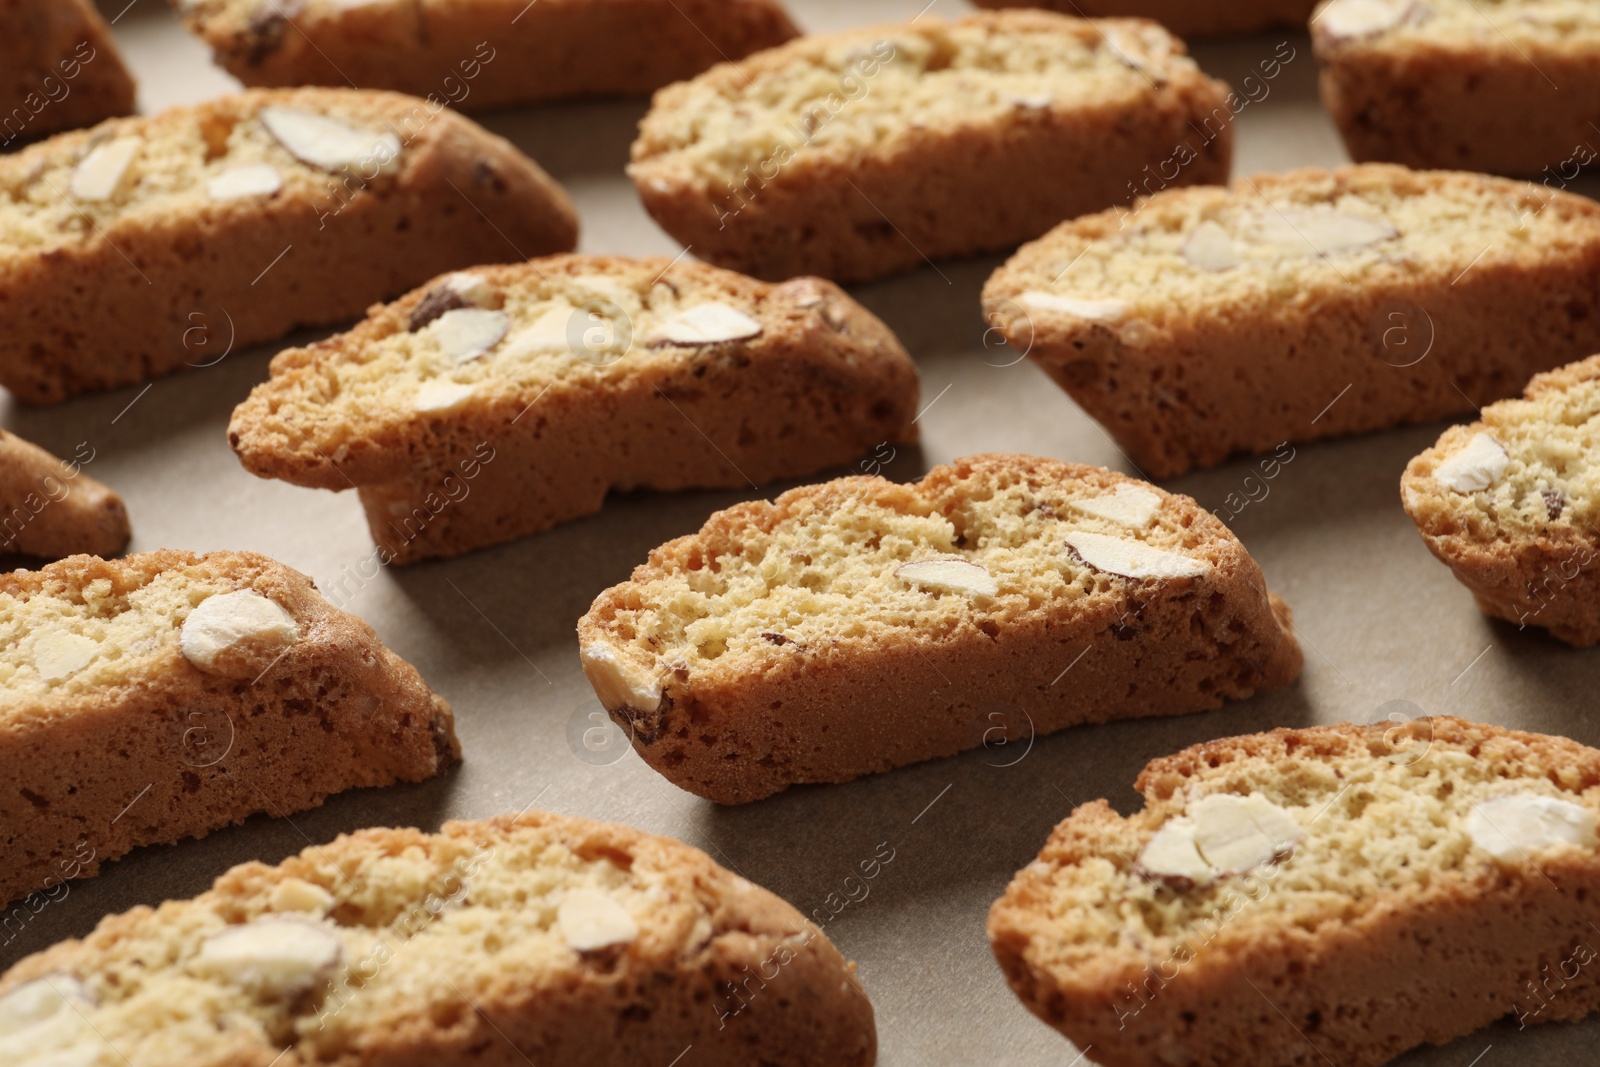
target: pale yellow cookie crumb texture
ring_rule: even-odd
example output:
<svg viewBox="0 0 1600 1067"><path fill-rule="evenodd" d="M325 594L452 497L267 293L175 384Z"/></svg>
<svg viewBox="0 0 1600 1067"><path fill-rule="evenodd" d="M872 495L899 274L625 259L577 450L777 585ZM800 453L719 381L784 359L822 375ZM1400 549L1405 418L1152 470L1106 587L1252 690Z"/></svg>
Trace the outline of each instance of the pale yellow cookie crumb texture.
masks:
<svg viewBox="0 0 1600 1067"><path fill-rule="evenodd" d="M1424 47L1519 55L1525 63L1530 59L1518 49L1550 49L1563 52L1600 48L1600 12L1587 0L1329 0L1314 12L1312 26L1319 47L1387 51Z"/></svg>

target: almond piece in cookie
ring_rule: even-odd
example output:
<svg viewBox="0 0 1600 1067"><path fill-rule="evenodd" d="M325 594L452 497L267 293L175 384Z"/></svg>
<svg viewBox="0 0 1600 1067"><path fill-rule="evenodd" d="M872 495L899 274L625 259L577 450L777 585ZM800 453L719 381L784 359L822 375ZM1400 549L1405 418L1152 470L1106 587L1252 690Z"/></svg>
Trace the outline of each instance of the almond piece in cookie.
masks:
<svg viewBox="0 0 1600 1067"><path fill-rule="evenodd" d="M1478 422L1448 429L1435 445L1409 462L1401 482L1402 502L1428 547L1473 594L1484 613L1519 625L1543 627L1562 640L1584 648L1600 640L1600 403L1600 355L1533 377L1522 397L1485 406Z"/></svg>
<svg viewBox="0 0 1600 1067"><path fill-rule="evenodd" d="M366 829L311 848L272 867L255 861L232 868L201 895L106 917L92 933L27 957L0 976L0 1061L12 1067L174 1067L180 1065L372 1065L596 1067L667 1066L676 1058L705 1067L872 1067L877 1045L873 1010L854 972L823 932L782 899L719 866L698 849L624 826L533 811L474 822L447 822L436 835L413 829Z"/></svg>
<svg viewBox="0 0 1600 1067"><path fill-rule="evenodd" d="M109 562L85 555L0 577L0 680L7 697L0 733L0 816L10 859L0 871L0 903L88 874L138 846L198 837L264 811L278 816L303 811L348 788L430 779L460 758L449 705L425 685L413 668L383 646L369 626L325 602L305 576L256 554L161 551Z"/></svg>
<svg viewBox="0 0 1600 1067"><path fill-rule="evenodd" d="M1185 38L1249 34L1277 28L1304 30L1317 0L1036 0L977 0L977 5L984 8L1041 7L1066 14L1092 18L1131 17L1149 19L1159 23L1172 33Z"/></svg>
<svg viewBox="0 0 1600 1067"><path fill-rule="evenodd" d="M332 89L256 90L54 137L0 160L0 345L0 383L29 403L52 403L81 392L116 387L189 367L211 366L233 352L305 327L347 320L443 271L479 263L568 250L576 244L576 216L566 193L511 144L454 113L399 94Z"/></svg>
<svg viewBox="0 0 1600 1067"><path fill-rule="evenodd" d="M1127 202L1146 188L1223 181L1230 169L1233 131L1227 86L1203 75L1179 41L1153 23L1131 20L1091 22L1036 10L978 14L950 23L928 13L910 21L803 38L660 91L640 127L629 171L647 209L663 228L708 261L770 280L811 273L843 282L863 280L911 269L931 260L1013 247L1069 217Z"/></svg>
<svg viewBox="0 0 1600 1067"><path fill-rule="evenodd" d="M1025 351L1152 476L1165 479L1245 453L1264 453L1284 442L1305 441L1439 419L1518 392L1533 373L1600 351L1600 205L1585 198L1495 177L1369 165L1255 176L1232 186L1160 192L1133 208L1074 219L1020 250L984 285L984 312L1014 346Z"/></svg>
<svg viewBox="0 0 1600 1067"><path fill-rule="evenodd" d="M457 0L173 0L187 27L212 48L217 62L248 86L326 85L395 90L430 98L430 105L472 111L572 97L643 95L711 67L787 41L799 32L777 0Z"/></svg>
<svg viewBox="0 0 1600 1067"><path fill-rule="evenodd" d="M626 581L599 596L577 627L584 669L600 700L649 764L680 787L719 803L751 802L802 782L839 782L980 746L995 726L988 713L1000 702L1020 710L1009 743L1079 724L1209 709L1291 683L1303 664L1285 606L1266 591L1260 570L1231 532L1192 501L1105 470L1024 456L981 455L936 468L920 482L902 486L874 477L844 478L718 512L695 534L664 544Z"/></svg>
<svg viewBox="0 0 1600 1067"><path fill-rule="evenodd" d="M108 26L92 0L8 0L0 5L0 149L18 142L131 113L137 88L122 59Z"/></svg>
<svg viewBox="0 0 1600 1067"><path fill-rule="evenodd" d="M125 548L131 535L127 510L120 496L83 472L79 459L67 462L9 432L0 430L0 552L54 559L81 553L113 557Z"/></svg>
<svg viewBox="0 0 1600 1067"><path fill-rule="evenodd" d="M373 536L388 563L447 556L516 538L598 510L610 490L745 487L849 463L880 443L915 440L917 370L890 330L832 283L803 277L777 286L700 264L614 257L564 256L450 274L373 313L345 335L278 355L270 377L234 413L229 437L246 468L257 475L335 491L358 486Z"/></svg>
<svg viewBox="0 0 1600 1067"><path fill-rule="evenodd" d="M1312 25L1314 50L1320 67L1323 98L1353 159L1534 177L1557 188L1564 187L1600 158L1592 102L1600 93L1600 8L1584 0L1328 0L1319 7Z"/></svg>
<svg viewBox="0 0 1600 1067"><path fill-rule="evenodd" d="M1029 1009L1106 1067L1178 1063L1191 1067L1379 1066L1418 1045L1444 1044L1514 1013L1522 1023L1578 1019L1600 1008L1600 984L1573 979L1596 959L1595 901L1600 891L1600 752L1565 739L1438 717L1407 722L1286 729L1206 743L1150 763L1136 782L1145 807L1125 819L1102 799L1074 809L991 909L987 928L994 953L1013 990ZM1563 973L1556 1000L1538 982Z"/></svg>

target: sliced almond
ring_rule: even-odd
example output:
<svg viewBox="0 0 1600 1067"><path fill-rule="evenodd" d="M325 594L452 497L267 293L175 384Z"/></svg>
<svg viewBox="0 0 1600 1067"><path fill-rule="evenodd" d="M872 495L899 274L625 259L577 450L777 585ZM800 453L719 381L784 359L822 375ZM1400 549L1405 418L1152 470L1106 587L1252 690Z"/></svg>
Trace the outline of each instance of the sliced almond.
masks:
<svg viewBox="0 0 1600 1067"><path fill-rule="evenodd" d="M1017 108L1025 110L1043 110L1048 109L1054 104L1054 97L1047 93L1035 93L1033 94L1012 94L1005 97L1006 102Z"/></svg>
<svg viewBox="0 0 1600 1067"><path fill-rule="evenodd" d="M1199 577L1210 572L1212 566L1209 562L1178 553L1157 549L1140 541L1086 532L1075 532L1067 536L1066 543L1083 561L1095 570L1134 579L1173 579Z"/></svg>
<svg viewBox="0 0 1600 1067"><path fill-rule="evenodd" d="M578 888L567 892L557 910L557 926L564 940L575 951L584 952L633 941L640 934L636 919L612 896L596 889Z"/></svg>
<svg viewBox="0 0 1600 1067"><path fill-rule="evenodd" d="M1216 872L1201 854L1195 840L1195 827L1192 819L1180 817L1167 821L1148 842L1138 857L1137 867L1144 875L1184 885L1204 886L1214 880Z"/></svg>
<svg viewBox="0 0 1600 1067"><path fill-rule="evenodd" d="M143 147L142 139L133 135L112 139L97 146L82 159L73 172L69 186L72 197L80 201L103 201L113 198L133 162Z"/></svg>
<svg viewBox="0 0 1600 1067"><path fill-rule="evenodd" d="M1485 433L1480 432L1473 435L1466 446L1441 462L1435 469L1433 476L1436 481L1457 492L1470 493L1490 488L1502 478L1509 467L1510 457L1496 439Z"/></svg>
<svg viewBox="0 0 1600 1067"><path fill-rule="evenodd" d="M264 163L235 167L212 177L207 184L208 193L212 200L224 201L272 195L282 189L282 179L278 169L269 164Z"/></svg>
<svg viewBox="0 0 1600 1067"><path fill-rule="evenodd" d="M41 678L46 681L59 681L77 673L89 664L98 653L100 646L98 642L83 635L57 631L47 631L39 634L35 639L32 651L32 661Z"/></svg>
<svg viewBox="0 0 1600 1067"><path fill-rule="evenodd" d="M266 107L259 113L263 125L284 148L303 162L333 172L354 165L376 165L377 173L391 173L399 168L401 142L393 132L361 128L320 113L285 107Z"/></svg>
<svg viewBox="0 0 1600 1067"><path fill-rule="evenodd" d="M1149 525L1162 508L1162 499L1156 492L1142 485L1124 483L1117 486L1113 493L1077 501L1073 506L1087 514L1136 529L1141 529Z"/></svg>
<svg viewBox="0 0 1600 1067"><path fill-rule="evenodd" d="M1240 248L1255 248L1276 256L1288 257L1328 256L1369 246L1398 237L1399 230L1386 221L1341 211L1287 208L1257 213L1241 221L1234 239Z"/></svg>
<svg viewBox="0 0 1600 1067"><path fill-rule="evenodd" d="M57 973L22 983L0 997L0 1038L12 1036L58 1019L75 1019L78 1012L95 1006L95 998L82 983L70 975Z"/></svg>
<svg viewBox="0 0 1600 1067"><path fill-rule="evenodd" d="M1503 863L1522 863L1534 854L1564 845L1593 849L1600 844L1600 820L1592 809L1563 799L1535 793L1519 793L1489 800L1476 805L1468 815L1465 829L1475 845Z"/></svg>
<svg viewBox="0 0 1600 1067"><path fill-rule="evenodd" d="M1324 34L1335 39L1352 39L1380 35L1408 21L1419 21L1429 13L1427 6L1411 0L1334 0L1315 20L1316 27Z"/></svg>
<svg viewBox="0 0 1600 1067"><path fill-rule="evenodd" d="M343 958L343 943L332 931L310 922L267 918L228 928L204 940L191 965L195 972L220 982L225 982L266 998L289 998L308 989L329 975Z"/></svg>
<svg viewBox="0 0 1600 1067"><path fill-rule="evenodd" d="M483 357L504 339L509 329L510 317L503 312L474 307L465 307L447 311L427 325L422 332L430 338L455 366Z"/></svg>
<svg viewBox="0 0 1600 1067"><path fill-rule="evenodd" d="M335 897L322 887L300 878L290 877L278 883L269 896L269 906L275 912L297 912L325 916L335 905Z"/></svg>
<svg viewBox="0 0 1600 1067"><path fill-rule="evenodd" d="M760 334L763 328L758 321L736 308L722 302L707 302L690 308L675 315L662 323L656 332L655 344L703 345L750 338Z"/></svg>
<svg viewBox="0 0 1600 1067"><path fill-rule="evenodd" d="M659 679L640 669L621 653L608 645L596 643L580 649L580 659L585 674L602 705L609 710L625 707L642 712L653 712L659 709L664 693Z"/></svg>
<svg viewBox="0 0 1600 1067"><path fill-rule="evenodd" d="M272 659L299 638L299 629L294 616L272 600L250 590L241 590L210 596L193 609L184 620L180 633L180 649L186 659L203 671L233 673L228 669L234 659L245 658L252 662Z"/></svg>
<svg viewBox="0 0 1600 1067"><path fill-rule="evenodd" d="M1293 847L1303 836L1301 825L1288 812L1258 795L1238 796L1227 794L1214 794L1202 798L1189 809L1195 826L1194 838L1197 848L1208 864L1219 872L1243 873L1270 862Z"/></svg>
<svg viewBox="0 0 1600 1067"><path fill-rule="evenodd" d="M430 379L421 383L414 395L412 403L413 409L419 412L442 412L456 409L475 393L474 385L458 383L448 379Z"/></svg>
<svg viewBox="0 0 1600 1067"><path fill-rule="evenodd" d="M1230 234L1217 222L1206 220L1195 228L1185 243L1183 253L1186 260L1200 269L1217 272L1228 270L1240 265L1243 261Z"/></svg>
<svg viewBox="0 0 1600 1067"><path fill-rule="evenodd" d="M1124 318L1132 307L1125 301L1114 299L1082 299L1034 290L1022 293L1019 299L1022 304L1041 310L1057 312L1094 322L1114 323Z"/></svg>
<svg viewBox="0 0 1600 1067"><path fill-rule="evenodd" d="M902 579L925 588L987 598L995 597L999 592L997 580L983 567L960 557L938 557L903 564L896 568L895 574Z"/></svg>

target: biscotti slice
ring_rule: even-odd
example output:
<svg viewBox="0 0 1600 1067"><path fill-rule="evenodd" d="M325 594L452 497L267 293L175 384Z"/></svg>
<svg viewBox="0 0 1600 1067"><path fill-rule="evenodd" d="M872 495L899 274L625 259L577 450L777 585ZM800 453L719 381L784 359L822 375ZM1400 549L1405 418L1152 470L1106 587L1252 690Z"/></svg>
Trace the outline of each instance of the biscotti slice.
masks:
<svg viewBox="0 0 1600 1067"><path fill-rule="evenodd" d="M1088 414L1102 423L1148 477L1167 477L1280 445L1439 419L1518 392L1531 375L1600 350L1600 206L1588 199L1502 178L1371 165L1257 176L1226 187L1162 192L1135 207L1071 221L1019 251L983 288L984 311L1014 346L1029 353Z"/></svg>
<svg viewBox="0 0 1600 1067"><path fill-rule="evenodd" d="M680 787L723 804L756 800L798 783L840 781L978 747L993 728L996 708L1010 709L1016 736L1117 719L1187 713L1287 685L1303 664L1285 606L1266 592L1260 570L1230 531L1193 501L1109 471L1026 456L982 455L935 468L920 482L901 486L876 477L849 477L718 512L697 533L662 545L626 582L602 593L577 626L584 669L599 698L646 762Z"/></svg>
<svg viewBox="0 0 1600 1067"><path fill-rule="evenodd" d="M1600 94L1600 8L1587 0L1330 0L1319 8L1312 23L1314 51L1321 66L1322 95L1353 159L1540 177L1546 184L1563 189L1600 156L1594 101Z"/></svg>
<svg viewBox="0 0 1600 1067"><path fill-rule="evenodd" d="M120 496L83 472L83 466L94 459L95 450L86 443L80 445L71 461L61 460L40 447L0 429L0 554L18 554L53 559L83 553L109 557L122 552L131 535L127 510Z"/></svg>
<svg viewBox="0 0 1600 1067"><path fill-rule="evenodd" d="M24 400L40 404L189 367L212 366L232 351L305 327L337 323L450 268L572 249L577 223L567 194L515 147L454 113L399 94L328 89L258 90L62 135L0 160L0 381Z"/></svg>
<svg viewBox="0 0 1600 1067"><path fill-rule="evenodd" d="M0 869L0 902L86 874L138 846L200 836L263 811L282 816L317 806L334 791L432 778L460 757L449 705L425 686L415 670L383 646L369 626L325 602L305 576L257 554L160 551L109 562L87 555L0 577L0 681L6 696L0 715L0 838L7 862Z"/></svg>
<svg viewBox="0 0 1600 1067"><path fill-rule="evenodd" d="M16 1067L309 1067L315 1063L345 1067L630 1067L682 1063L718 1067L871 1067L877 1055L873 1012L853 970L823 933L784 900L719 866L697 849L627 827L536 812L475 822L450 822L436 835L409 829L365 829L271 866L253 862L233 868L200 896L105 918L91 935L28 957L0 977L0 1061Z"/></svg>
<svg viewBox="0 0 1600 1067"><path fill-rule="evenodd" d="M89 125L107 118L129 114L133 110L136 88L105 22L91 0L0 0L0 148L60 130Z"/></svg>
<svg viewBox="0 0 1600 1067"><path fill-rule="evenodd" d="M1402 501L1428 547L1474 595L1484 613L1522 625L1543 627L1562 640L1581 647L1600 643L1600 355L1532 378L1523 397L1484 407L1478 422L1448 429L1434 446L1411 461L1402 479Z"/></svg>
<svg viewBox="0 0 1600 1067"><path fill-rule="evenodd" d="M1034 1013L1075 1042L1088 1060L1111 1067L1169 1064L1185 1067L1374 1067L1417 1045L1444 1043L1509 1015L1527 1023L1580 1018L1600 1007L1600 985L1586 969L1600 940L1600 753L1570 740L1441 718L1287 730L1211 742L1150 763L1136 783L1146 806L1126 819L1103 800L1082 805L1057 827L1037 859L1021 871L991 910L988 929L995 956L1015 992Z"/></svg>
<svg viewBox="0 0 1600 1067"><path fill-rule="evenodd" d="M1304 30L1318 0L975 0L978 6L987 8L1042 7L1073 15L1091 17L1135 17L1151 19L1162 24L1169 32L1185 38L1245 34L1283 27Z"/></svg>
<svg viewBox="0 0 1600 1067"><path fill-rule="evenodd" d="M798 32L778 0L539 0L364 0L172 0L189 28L212 48L219 63L248 86L328 85L397 90L429 98L435 106L470 111L563 98L646 94L713 66L792 39Z"/></svg>
<svg viewBox="0 0 1600 1067"><path fill-rule="evenodd" d="M247 469L258 475L331 490L358 487L374 539L388 563L451 555L522 536L598 510L609 490L744 487L848 464L880 444L916 439L917 369L889 329L830 282L805 277L776 286L692 262L588 256L565 256L451 274L373 313L348 334L275 357L271 376L234 412L229 438Z"/></svg>
<svg viewBox="0 0 1600 1067"><path fill-rule="evenodd" d="M1151 22L1131 20L1092 22L1035 10L979 14L950 23L928 14L911 21L804 38L660 91L641 125L628 170L651 216L702 259L771 280L807 273L853 282L913 268L930 260L1012 247L1068 217L1129 201L1146 189L1226 180L1231 163L1233 129L1225 85L1202 74L1181 43Z"/></svg>

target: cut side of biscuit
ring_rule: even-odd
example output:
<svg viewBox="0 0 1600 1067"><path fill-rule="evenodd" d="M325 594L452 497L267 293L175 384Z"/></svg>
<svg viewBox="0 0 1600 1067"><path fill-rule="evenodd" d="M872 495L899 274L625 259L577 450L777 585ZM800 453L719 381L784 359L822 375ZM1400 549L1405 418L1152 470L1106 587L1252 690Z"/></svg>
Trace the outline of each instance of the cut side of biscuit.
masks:
<svg viewBox="0 0 1600 1067"><path fill-rule="evenodd" d="M1583 0L1330 0L1319 7L1312 24L1314 49L1321 69L1322 96L1353 159L1534 177L1562 189L1599 158L1591 102L1600 92L1600 10Z"/></svg>
<svg viewBox="0 0 1600 1067"><path fill-rule="evenodd" d="M1233 130L1225 85L1203 76L1180 42L1152 23L1134 20L1093 22L1036 11L979 14L951 23L927 14L911 21L804 38L659 92L641 125L629 171L648 211L666 231L709 261L770 280L811 273L842 281L859 281L918 267L928 260L1012 247L1068 217L1129 201L1159 172L1158 186L1224 181L1230 168Z"/></svg>
<svg viewBox="0 0 1600 1067"><path fill-rule="evenodd" d="M799 33L778 0L515 0L173 0L188 29L211 46L217 62L248 86L347 85L412 93L464 112L573 97L643 95L711 67L787 41Z"/></svg>
<svg viewBox="0 0 1600 1067"><path fill-rule="evenodd" d="M1484 613L1522 625L1543 627L1562 640L1583 647L1600 642L1600 355L1533 378L1522 397L1484 407L1479 421L1447 430L1436 445L1409 462L1401 483L1402 501L1428 547L1474 595Z"/></svg>
<svg viewBox="0 0 1600 1067"><path fill-rule="evenodd" d="M128 513L122 498L103 484L83 473L83 466L94 459L94 449L86 444L80 445L72 461L63 460L9 432L0 429L0 552L56 559L80 553L113 557L125 548L131 535Z"/></svg>
<svg viewBox="0 0 1600 1067"><path fill-rule="evenodd" d="M844 478L718 512L698 533L658 547L628 581L603 593L577 626L584 669L600 700L649 764L680 787L722 804L756 800L802 782L838 782L988 744L1017 743L1072 725L1211 708L1292 682L1303 663L1284 605L1266 592L1259 567L1224 526L1190 500L1101 469L1024 456L984 455L936 468L920 482L900 486L872 476Z"/></svg>
<svg viewBox="0 0 1600 1067"><path fill-rule="evenodd" d="M1501 178L1370 165L1249 177L1230 187L1161 192L1133 208L1076 219L1024 248L990 278L983 293L984 311L1013 345L1027 353L1153 477L1170 477L1244 453L1265 453L1287 441L1305 441L1443 418L1518 392L1532 374L1600 350L1600 206L1587 199Z"/></svg>
<svg viewBox="0 0 1600 1067"><path fill-rule="evenodd" d="M0 977L0 1062L95 1067L169 1067L176 1064L430 1064L538 1064L542 1067L618 1067L670 1063L692 1046L695 1064L870 1067L877 1053L873 1012L853 970L821 931L780 898L717 865L699 850L626 827L534 811L477 822L449 822L435 835L409 829L367 829L312 848L273 867L251 862L231 869L200 896L106 917L92 934L26 958Z"/></svg>
<svg viewBox="0 0 1600 1067"><path fill-rule="evenodd" d="M275 357L271 375L234 414L229 437L246 468L258 475L326 489L359 488L374 538L390 562L451 555L529 534L597 510L610 490L745 487L849 463L878 444L916 439L917 370L890 330L832 283L807 277L776 286L699 264L615 257L566 256L447 275L383 308L350 333Z"/></svg>
<svg viewBox="0 0 1600 1067"><path fill-rule="evenodd" d="M305 576L256 554L161 551L109 562L86 555L0 577L0 680L7 697L0 724L0 836L8 861L0 876L0 901L89 875L139 845L199 837L264 810L281 816L314 807L335 791L431 778L460 758L449 704L429 690L413 668L383 646L367 624L328 605Z"/></svg>
<svg viewBox="0 0 1600 1067"><path fill-rule="evenodd" d="M1172 33L1185 38L1248 34L1276 28L1304 29L1318 0L1042 0L1034 4L1026 0L977 0L978 6L986 8L1042 7L1066 14L1092 18L1129 17L1149 19L1159 23Z"/></svg>
<svg viewBox="0 0 1600 1067"><path fill-rule="evenodd" d="M1145 808L1124 819L1103 799L1075 809L991 909L988 927L994 953L1014 991L1033 1012L1107 1067L1170 1063L1196 1067L1281 1067L1333 1063L1348 1067L1375 1067L1418 1045L1447 1042L1514 1013L1523 1023L1580 1018L1600 1007L1596 984L1564 981L1553 1000L1542 980L1593 960L1600 873L1600 753L1571 740L1442 718L1278 731L1206 743L1149 764L1137 782Z"/></svg>
<svg viewBox="0 0 1600 1067"><path fill-rule="evenodd" d="M576 242L576 217L567 194L511 144L451 112L399 94L328 89L258 90L58 136L0 160L0 319L0 382L27 402L45 403L190 367L212 366L232 352L301 327L337 323L450 268L571 249Z"/></svg>
<svg viewBox="0 0 1600 1067"><path fill-rule="evenodd" d="M137 88L123 61L108 27L92 0L12 0L0 5L0 148L8 148L26 140L132 113Z"/></svg>

